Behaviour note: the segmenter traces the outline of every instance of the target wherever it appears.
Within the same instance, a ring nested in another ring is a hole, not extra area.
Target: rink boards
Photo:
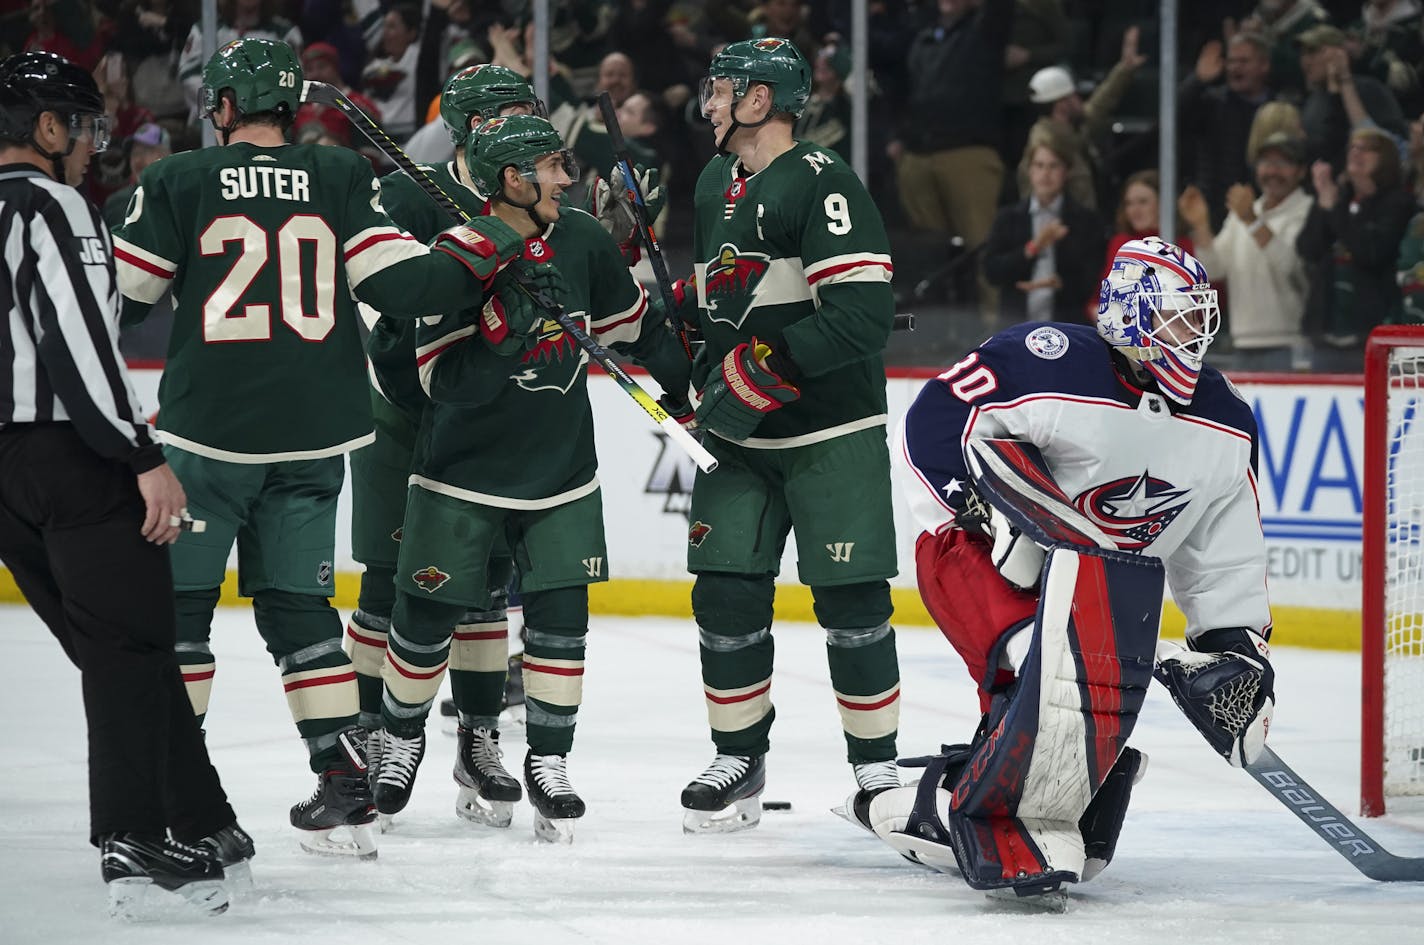
[[[1269,577],[1278,643],[1351,650],[1359,646],[1363,408],[1363,389],[1359,377],[1254,376],[1237,378],[1238,387],[1256,415],[1260,436],[1258,490],[1269,559]],[[685,570],[686,516],[695,467],[610,379],[594,368],[588,384],[595,412],[608,548],[607,572],[613,579],[592,589],[592,606],[596,612],[689,615],[690,579]],[[914,588],[913,533],[905,506],[897,496],[895,512],[901,574],[893,581],[897,624],[930,624]],[[349,541],[350,491],[342,496],[336,551],[337,603],[354,607],[358,566],[351,557]],[[808,592],[796,582],[794,541],[788,543],[777,600],[777,614],[781,619],[813,620]],[[892,429],[932,371],[893,371],[887,390]],[[139,397],[148,407],[155,407],[159,370],[139,369],[132,372]],[[1169,605],[1165,619],[1167,629],[1179,631],[1183,618]],[[19,597],[6,575],[0,598],[15,600]]]

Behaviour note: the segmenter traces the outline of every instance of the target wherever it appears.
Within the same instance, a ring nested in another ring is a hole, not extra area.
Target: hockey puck
[[[762,809],[765,811],[788,811],[792,809],[791,801],[762,801]]]

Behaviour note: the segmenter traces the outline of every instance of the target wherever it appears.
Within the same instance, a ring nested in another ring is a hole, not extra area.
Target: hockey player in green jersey
[[[343,149],[284,144],[304,78],[291,47],[270,40],[244,39],[222,46],[204,69],[204,107],[224,146],[172,156],[145,170],[115,240],[118,279],[130,321],[166,292],[175,294],[175,321],[159,395],[159,430],[194,515],[208,522],[205,533],[185,533],[173,548],[180,662],[196,714],[205,715],[215,665],[209,645],[212,616],[232,545],[238,543],[239,593],[252,598],[256,624],[281,673],[288,704],[320,781],[313,797],[290,811],[305,848],[321,853],[369,856],[376,852],[367,826],[373,818],[353,667],[341,647],[341,622],[331,606],[336,504],[344,473],[343,453],[372,440],[372,425],[353,296],[388,312],[417,315],[478,305],[499,268],[513,261],[523,243],[508,227],[483,223],[442,233],[433,251],[393,225],[381,205],[380,190],[364,158]]]
[[[702,113],[711,123],[720,153],[706,165],[695,188],[694,253],[701,327],[706,343],[692,374],[701,401],[695,414],[720,465],[713,474],[698,473],[693,487],[688,563],[696,578],[691,602],[698,626],[705,699],[717,756],[682,792],[686,831],[709,832],[743,829],[757,824],[774,709],[771,702],[773,586],[789,531],[795,529],[799,578],[812,589],[817,619],[826,630],[830,674],[858,790],[867,794],[899,785],[894,762],[900,689],[888,580],[896,571],[886,430],[887,410],[882,352],[892,328],[891,258],[880,215],[858,178],[833,152],[793,139],[792,128],[810,93],[811,69],[791,41],[768,38],[731,44],[713,58],[701,95]]]
[[[520,575],[527,639],[523,662],[528,745],[523,776],[535,809],[535,834],[545,840],[571,840],[573,821],[584,813],[584,804],[569,781],[566,765],[581,697],[588,618],[588,584],[607,579],[608,572],[590,405],[586,388],[587,356],[554,321],[545,322],[533,345],[499,297],[485,304],[478,326],[447,318],[417,326],[419,378],[432,403],[415,460],[398,559],[396,600],[383,669],[381,768],[376,790],[378,808],[397,810],[407,801],[424,747],[424,724],[451,655],[451,634],[467,609],[484,606],[490,596],[489,561],[493,549],[506,542]],[[561,193],[576,178],[561,139],[547,120],[536,116],[509,116],[484,120],[465,143],[467,167],[476,190],[489,196],[489,211],[526,236],[525,259],[546,261],[563,286],[565,310],[596,339],[639,360],[668,392],[686,389],[690,366],[682,349],[624,265],[619,247],[591,215],[558,205]],[[468,690],[454,689],[459,711],[487,719],[498,710],[498,692],[481,708],[461,703]],[[407,774],[398,784],[392,764]]]

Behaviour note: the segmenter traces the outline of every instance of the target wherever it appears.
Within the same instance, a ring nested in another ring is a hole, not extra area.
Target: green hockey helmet
[[[511,105],[528,104],[532,114],[543,116],[547,113],[527,80],[518,73],[506,67],[490,64],[477,64],[458,71],[447,81],[440,98],[440,114],[454,144],[458,147],[463,146],[469,136],[469,120],[475,114],[486,120],[498,117],[502,109]]]
[[[770,37],[731,43],[713,57],[708,73],[702,83],[700,103],[705,116],[707,104],[711,97],[714,79],[731,80],[735,99],[740,100],[754,83],[766,84],[772,91],[772,112],[785,114],[795,118],[800,116],[810,95],[812,80],[812,69],[795,45],[788,39]]]
[[[579,179],[577,164],[558,132],[546,118],[533,115],[509,115],[486,120],[469,135],[465,145],[466,163],[477,189],[490,198],[506,199],[503,194],[502,177],[504,169],[513,166],[528,181],[538,184],[537,162],[549,154],[558,154],[562,157],[564,169],[572,181]]]
[[[224,90],[230,90],[240,116],[272,111],[283,117],[291,117],[299,107],[304,81],[304,75],[297,53],[286,43],[263,38],[249,37],[232,41],[218,49],[203,69],[202,113],[209,116],[220,107]]]

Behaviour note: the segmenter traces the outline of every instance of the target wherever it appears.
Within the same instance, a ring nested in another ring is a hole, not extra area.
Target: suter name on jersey
[[[250,199],[260,197],[306,202],[310,201],[309,175],[306,170],[268,165],[256,165],[244,167],[228,167],[220,170],[221,195],[224,200]]]

